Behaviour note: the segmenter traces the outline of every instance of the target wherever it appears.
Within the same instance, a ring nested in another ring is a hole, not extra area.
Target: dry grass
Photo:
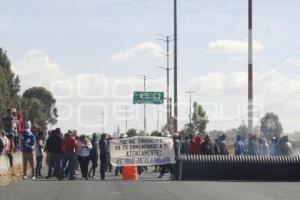
[[[21,179],[22,171],[22,165],[18,165],[14,167],[8,171],[4,174],[1,174],[0,177],[0,186],[4,186],[12,183]]]

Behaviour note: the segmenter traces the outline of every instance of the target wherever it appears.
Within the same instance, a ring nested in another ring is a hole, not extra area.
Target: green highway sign
[[[136,104],[163,104],[164,102],[164,93],[162,92],[147,92],[141,91],[143,92],[137,91],[135,91],[133,97],[133,103]]]

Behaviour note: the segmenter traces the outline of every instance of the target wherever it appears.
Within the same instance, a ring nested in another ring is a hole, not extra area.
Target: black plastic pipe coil
[[[279,181],[300,181],[300,157],[292,156],[236,156],[214,155],[182,155],[179,162],[178,160],[175,170],[176,177],[180,180],[234,180]]]

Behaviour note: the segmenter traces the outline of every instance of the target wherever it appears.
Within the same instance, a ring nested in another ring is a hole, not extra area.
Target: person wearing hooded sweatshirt
[[[95,175],[96,169],[98,166],[98,158],[99,154],[98,147],[98,138],[96,133],[95,132],[92,136],[92,142],[91,140],[92,148],[90,152],[90,157],[92,165],[89,171],[89,177],[95,179]]]
[[[250,138],[248,152],[249,155],[258,155],[258,150],[257,139],[256,135],[251,135]]]
[[[269,145],[268,146],[266,138],[261,138],[261,142],[259,146],[259,154],[262,155],[268,155],[270,154]]]
[[[291,156],[293,154],[292,145],[289,141],[288,136],[283,136],[280,141],[279,144],[280,155],[285,156]]]
[[[27,121],[25,124],[25,129],[23,134],[22,143],[22,147],[23,165],[23,178],[24,180],[27,179],[27,162],[29,162],[31,169],[32,176],[32,180],[35,180],[34,160],[34,155],[33,155],[36,142],[35,136],[34,136],[30,130],[31,129],[31,125],[30,121]]]
[[[244,155],[245,151],[244,144],[240,135],[238,135],[236,139],[235,146],[234,144],[235,148],[235,155],[240,156]]]
[[[274,156],[279,155],[280,151],[279,153],[279,138],[277,137],[273,137],[272,139],[272,143],[270,149],[270,155]]]

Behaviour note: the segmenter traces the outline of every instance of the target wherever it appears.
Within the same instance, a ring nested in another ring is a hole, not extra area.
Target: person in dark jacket
[[[90,152],[90,158],[92,165],[89,171],[89,177],[95,179],[95,175],[96,169],[98,166],[98,159],[99,155],[98,146],[98,140],[97,135],[95,132],[92,137],[91,144],[92,144],[92,148]]]
[[[220,136],[218,146],[220,151],[220,155],[229,155],[229,154],[226,142],[226,135],[224,134]]]
[[[251,135],[250,138],[248,152],[249,155],[256,155],[260,154],[258,152],[258,148],[257,139],[256,135]]]
[[[56,176],[59,180],[61,177],[61,166],[62,148],[61,150],[62,143],[62,139],[60,129],[56,129],[52,131],[48,139],[47,138],[45,149],[48,154],[48,174],[46,178],[48,179],[53,176]],[[54,168],[54,173],[53,171]]]
[[[202,145],[201,146],[201,147],[200,151],[202,155],[214,155],[214,145],[211,140],[209,136],[207,135],[205,135],[205,139]]]
[[[100,169],[101,179],[104,180],[105,178],[105,170],[107,165],[108,149],[108,142],[106,138],[106,134],[102,134],[101,137],[100,141],[99,142],[100,156],[100,160],[101,164],[100,165]]]
[[[234,145],[235,149],[235,155],[240,155],[238,156],[244,155],[245,151],[244,144],[240,135],[238,135],[236,139],[236,141]]]

